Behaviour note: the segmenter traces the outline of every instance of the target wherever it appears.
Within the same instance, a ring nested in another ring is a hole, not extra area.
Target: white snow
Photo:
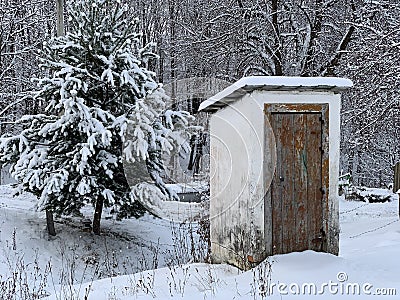
[[[394,199],[396,197],[395,194],[390,191],[386,189],[378,188],[362,188],[364,189],[360,190],[359,195],[364,197],[368,196],[373,195],[380,198],[385,199],[383,198],[388,198],[389,200],[390,201]]]
[[[208,183],[203,181],[198,181],[196,182],[180,183],[170,184],[166,184],[167,187],[177,193],[189,193],[194,192],[192,193],[199,192],[203,192],[207,190],[208,188]]]
[[[181,222],[191,222],[200,219],[204,213],[204,206],[200,203],[190,203],[175,201],[168,200],[167,196],[162,194],[159,190],[153,188],[153,186],[146,183],[136,185],[131,189],[134,194],[136,199],[140,199],[140,202],[151,212],[155,215],[167,220]]]
[[[190,254],[177,251],[178,236],[189,235],[179,226],[147,215],[142,218],[121,221],[103,220],[103,235],[93,236],[79,228],[78,218],[66,218],[56,225],[59,233],[56,238],[48,240],[45,230],[44,214],[34,211],[36,201],[32,195],[24,194],[12,199],[10,186],[0,186],[0,283],[5,281],[17,269],[18,261],[24,262],[26,275],[35,268],[35,260],[43,273],[47,263],[51,259],[52,269],[47,271],[47,284],[40,292],[47,299],[72,299],[68,293],[74,293],[74,299],[84,299],[85,293],[89,295],[88,299],[104,300],[117,299],[261,299],[267,285],[272,293],[267,299],[399,299],[400,281],[398,277],[400,268],[400,228],[398,195],[393,194],[393,200],[385,203],[367,203],[340,199],[340,253],[338,257],[330,254],[308,251],[272,256],[263,264],[245,273],[227,265],[185,264],[190,261]],[[160,269],[152,270],[155,248],[159,252],[157,265]],[[39,280],[28,276],[31,289]],[[379,292],[394,293],[394,288],[397,295],[373,295]],[[100,266],[100,271],[94,275],[96,261]],[[74,282],[68,282],[68,274],[73,274]],[[84,208],[83,213],[90,216],[89,208]],[[273,265],[269,274],[267,262]],[[361,295],[352,295],[359,288]]]
[[[344,78],[328,77],[296,77],[274,76],[252,76],[248,77],[244,77],[222,91],[210,98],[202,102],[199,108],[200,111],[218,102],[220,102],[225,98],[229,98],[237,92],[243,93],[242,89],[250,87],[267,87],[273,90],[284,87],[293,89],[298,88],[313,88],[324,89],[328,91],[333,89],[342,90],[352,87],[353,85],[352,81]]]

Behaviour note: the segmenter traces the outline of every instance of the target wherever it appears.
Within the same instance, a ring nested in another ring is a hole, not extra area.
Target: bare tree
[[[364,3],[362,9],[358,9],[358,14],[355,21],[352,25],[357,29],[355,37],[351,45],[351,50],[346,67],[341,70],[343,74],[353,79],[355,87],[347,93],[343,103],[342,122],[343,131],[342,144],[342,160],[343,168],[352,171],[356,184],[380,185],[391,182],[393,178],[393,165],[400,160],[400,151],[398,145],[400,134],[400,79],[400,40],[399,36],[400,16],[400,4],[392,1],[375,1]]]

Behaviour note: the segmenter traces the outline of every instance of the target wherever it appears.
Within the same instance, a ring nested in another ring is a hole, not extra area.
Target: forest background
[[[277,76],[334,76],[350,78],[355,87],[344,93],[342,100],[341,125],[341,171],[352,175],[353,184],[380,187],[393,182],[393,165],[400,160],[399,140],[400,134],[400,92],[399,88],[400,70],[400,2],[387,0],[258,0],[254,1],[238,0],[124,0],[133,15],[139,18],[143,34],[143,43],[155,42],[159,60],[146,67],[156,73],[156,81],[166,84],[185,78],[204,77],[221,79],[232,83],[244,76],[256,75]],[[35,88],[30,79],[41,74],[38,58],[44,42],[56,35],[56,0],[0,0],[0,134],[14,130],[13,122],[25,114],[36,114],[42,112],[47,104],[33,101],[28,92]],[[68,10],[65,2],[64,19],[68,31]],[[189,110],[196,114],[196,105],[188,104]]]

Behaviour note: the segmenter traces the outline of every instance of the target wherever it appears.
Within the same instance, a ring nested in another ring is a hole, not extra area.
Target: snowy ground
[[[24,296],[47,295],[47,299],[87,299],[119,299],[165,299],[169,298],[200,299],[262,299],[269,287],[271,294],[268,299],[308,299],[313,296],[322,299],[400,299],[400,227],[397,195],[393,195],[391,203],[368,203],[340,200],[340,214],[341,228],[339,257],[328,254],[308,251],[270,257],[265,263],[247,273],[226,265],[186,264],[192,259],[190,228],[177,225],[147,215],[138,220],[126,220],[119,222],[111,220],[102,220],[104,235],[97,237],[81,230],[80,218],[64,219],[56,223],[58,236],[49,240],[46,233],[44,214],[34,212],[35,199],[28,194],[12,199],[10,186],[0,186],[0,299],[6,298],[5,291]],[[203,246],[197,246],[196,253],[200,253]],[[159,269],[140,272],[155,267]]]

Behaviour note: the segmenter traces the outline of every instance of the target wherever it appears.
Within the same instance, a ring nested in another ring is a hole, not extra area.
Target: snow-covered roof
[[[326,91],[339,92],[354,86],[351,80],[343,78],[329,77],[293,77],[271,76],[253,76],[251,77],[245,77],[225,89],[212,97],[202,102],[198,110],[208,111],[212,112],[237,100],[245,94],[255,90],[278,91]]]

